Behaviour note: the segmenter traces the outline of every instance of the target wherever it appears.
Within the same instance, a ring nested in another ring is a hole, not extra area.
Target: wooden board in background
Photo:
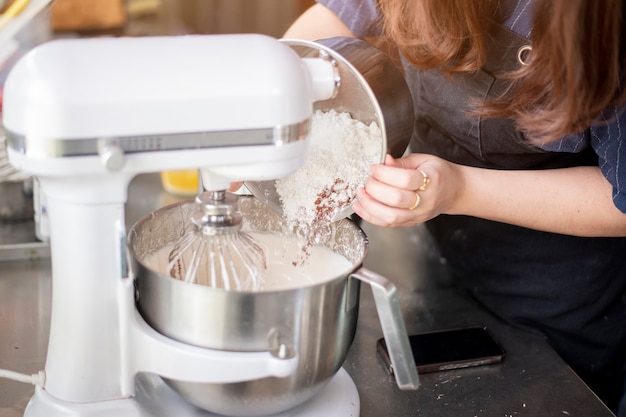
[[[56,0],[52,3],[51,10],[51,26],[52,30],[57,32],[68,31],[96,31],[120,28],[124,26],[126,19],[125,0]]]

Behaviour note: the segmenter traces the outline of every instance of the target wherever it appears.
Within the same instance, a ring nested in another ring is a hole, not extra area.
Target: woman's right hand
[[[396,160],[387,154],[384,164],[372,165],[371,176],[366,179],[364,187],[357,191],[357,201],[352,208],[363,220],[376,225],[386,227],[410,226],[424,222],[441,214],[453,212],[457,202],[463,194],[464,184],[462,169],[457,165],[430,154],[412,154]]]

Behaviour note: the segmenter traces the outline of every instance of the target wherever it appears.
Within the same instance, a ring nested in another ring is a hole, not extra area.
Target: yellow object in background
[[[29,4],[30,0],[16,0],[9,4],[9,5],[0,17],[0,29],[7,25],[9,21],[19,15]]]
[[[198,194],[199,190],[199,179],[198,170],[179,170],[177,171],[166,171],[161,173],[162,184],[166,192],[179,196],[194,196]]]

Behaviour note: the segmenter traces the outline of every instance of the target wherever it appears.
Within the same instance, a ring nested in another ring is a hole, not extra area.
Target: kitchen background
[[[304,10],[312,4],[314,0],[91,0],[87,2],[83,0],[56,0],[52,7],[52,19],[53,31],[77,31],[84,34],[101,32],[120,33],[131,36],[164,34],[256,32],[280,37],[295,18]]]

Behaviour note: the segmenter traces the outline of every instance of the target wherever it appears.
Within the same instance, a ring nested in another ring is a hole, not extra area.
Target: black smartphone
[[[486,327],[469,327],[410,335],[409,339],[418,373],[424,373],[498,363],[503,361],[506,352],[494,339]],[[387,349],[385,341],[382,337],[377,342],[377,349],[378,355],[388,372],[393,376],[393,367]]]

